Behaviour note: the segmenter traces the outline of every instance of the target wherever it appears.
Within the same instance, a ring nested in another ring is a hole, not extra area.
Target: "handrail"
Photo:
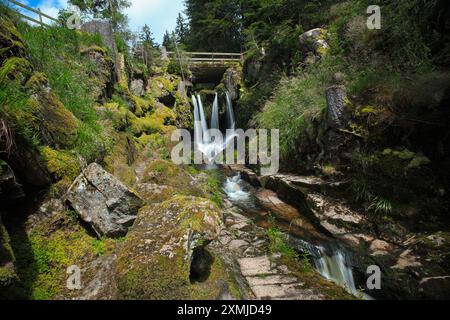
[[[28,20],[41,25],[43,26],[50,27],[48,24],[44,23],[42,17],[44,17],[55,22],[59,22],[60,21],[44,13],[42,13],[40,9],[38,9],[32,8],[24,4],[14,0],[5,0],[12,3],[27,10],[37,14],[39,15],[39,21],[20,12],[17,12],[21,17]]]
[[[217,56],[233,56],[240,57],[243,55],[240,53],[226,53],[208,52],[185,52],[186,55],[196,56],[200,55]],[[175,53],[170,51],[166,53],[170,54],[168,55],[175,54]]]

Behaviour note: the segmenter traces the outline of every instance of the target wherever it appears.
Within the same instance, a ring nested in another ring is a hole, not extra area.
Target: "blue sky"
[[[129,18],[129,23],[130,27],[133,31],[137,31],[145,24],[149,25],[157,42],[161,43],[165,30],[174,30],[178,13],[184,10],[183,0],[130,0],[132,6],[126,10]],[[31,7],[40,8],[42,12],[54,17],[57,16],[59,9],[67,7],[67,0],[16,0]]]

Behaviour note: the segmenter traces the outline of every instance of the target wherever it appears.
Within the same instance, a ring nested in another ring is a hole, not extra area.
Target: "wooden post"
[[[39,11],[39,19],[41,23],[42,25],[43,23],[43,21],[41,13],[41,9],[40,8],[36,9]]]

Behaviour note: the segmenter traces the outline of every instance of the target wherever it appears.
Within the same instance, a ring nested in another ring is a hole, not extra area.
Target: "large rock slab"
[[[103,41],[107,46],[113,53],[117,52],[117,49],[111,22],[107,20],[98,19],[94,19],[85,23],[81,26],[81,30],[93,34],[98,34],[102,37]]]
[[[159,204],[146,207],[141,210],[132,230],[128,235],[120,250],[117,265],[117,274],[119,298],[124,299],[148,299],[152,300],[167,299],[192,299],[191,277],[191,266],[195,260],[195,251],[207,256],[203,250],[207,244],[218,237],[222,228],[222,219],[221,214],[216,205],[206,199],[195,197],[178,196]],[[197,260],[196,266],[203,265]]]
[[[83,220],[90,224],[99,236],[118,237],[124,236],[136,218],[137,213],[143,202],[135,193],[130,190],[120,181],[115,177],[104,170],[100,165],[93,163],[86,168],[74,182],[67,193],[67,200],[71,205],[79,214]]]

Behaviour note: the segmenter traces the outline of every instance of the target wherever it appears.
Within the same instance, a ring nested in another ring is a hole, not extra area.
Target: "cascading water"
[[[229,92],[226,92],[226,99],[227,115],[228,125],[229,129],[230,129],[234,131],[236,129],[235,126],[236,126],[234,112],[232,104],[232,100],[230,95]]]
[[[322,246],[315,246],[306,242],[302,241],[304,246],[308,249],[317,271],[325,278],[334,282],[347,289],[351,294],[358,295],[360,294],[355,285],[352,269],[350,267],[346,257],[345,251],[338,247],[334,246],[328,251]]]
[[[299,238],[289,235],[289,241],[290,245],[300,251],[307,251],[317,271],[325,278],[332,281],[345,288],[351,293],[357,296],[361,296],[361,292],[358,291],[355,284],[352,270],[346,256],[345,251],[334,244],[327,244],[328,250],[325,247],[314,245]],[[231,202],[244,209],[253,210],[256,204],[250,192],[246,191],[245,183],[241,178],[240,173],[234,176],[227,178],[223,188]],[[373,299],[369,296],[363,293],[363,298],[368,300]]]
[[[211,129],[219,129],[219,108],[218,99],[218,95],[216,92],[215,97],[213,104],[211,120]]]
[[[194,130],[195,142],[198,149],[205,155],[208,162],[210,164],[214,163],[217,157],[224,151],[235,136],[234,132],[236,127],[232,101],[228,92],[226,94],[226,111],[228,127],[227,134],[224,140],[226,141],[213,139],[209,131],[202,101],[200,95],[193,95],[192,99],[194,107]],[[216,93],[212,109],[211,121],[210,129],[219,130],[219,111],[218,94]]]

